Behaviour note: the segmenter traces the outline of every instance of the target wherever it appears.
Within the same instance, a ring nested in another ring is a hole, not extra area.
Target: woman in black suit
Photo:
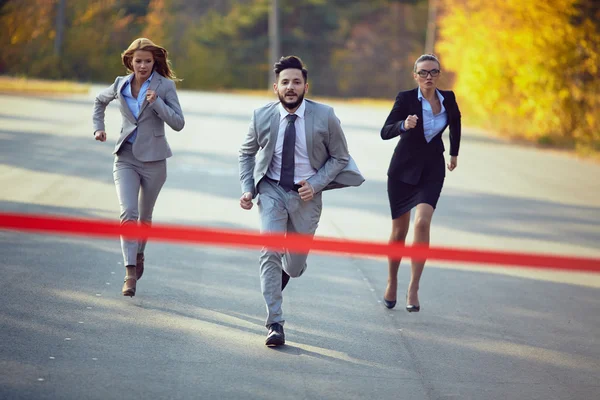
[[[442,139],[442,132],[450,125],[450,161],[447,165],[449,171],[456,169],[461,133],[461,116],[454,93],[437,89],[441,66],[435,55],[427,54],[419,57],[414,66],[414,78],[418,85],[415,89],[399,93],[381,132],[382,139],[387,140],[400,136],[393,154],[388,171],[388,194],[392,217],[392,230],[390,241],[404,243],[410,224],[411,210],[416,207],[414,234],[414,244],[429,245],[431,220],[444,183],[445,173],[444,145]],[[425,261],[412,259],[411,265],[411,277],[406,296],[406,309],[410,312],[421,311],[418,296],[419,284]],[[401,259],[390,259],[388,263],[388,283],[384,296],[384,304],[390,309],[395,306],[397,295],[397,275]]]

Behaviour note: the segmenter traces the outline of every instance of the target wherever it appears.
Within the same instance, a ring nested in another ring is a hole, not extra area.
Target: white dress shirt
[[[295,163],[294,182],[296,184],[301,181],[309,178],[317,172],[311,165],[308,155],[307,147],[305,123],[305,111],[306,107],[304,99],[299,107],[294,114],[298,116],[294,123],[296,131],[295,150],[294,159]],[[280,103],[278,107],[280,112],[280,120],[277,140],[272,160],[266,175],[271,179],[278,181],[280,180],[282,161],[282,151],[285,132],[288,122],[286,118],[290,113]]]

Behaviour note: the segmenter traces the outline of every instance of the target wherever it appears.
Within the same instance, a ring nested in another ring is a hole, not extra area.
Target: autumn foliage
[[[439,19],[440,37],[436,49],[440,55],[444,69],[454,74],[454,87],[465,115],[486,126],[512,136],[521,136],[540,142],[574,146],[583,151],[600,151],[600,143],[600,4],[594,1],[560,0],[510,0],[498,1],[476,0],[442,0],[443,12]]]
[[[305,0],[301,1],[280,1],[281,38],[282,54],[299,54],[308,66],[312,95],[380,98],[392,102],[398,91],[413,88],[412,67],[415,59],[424,52],[429,4],[438,4],[436,54],[440,56],[444,73],[441,82],[443,88],[454,86],[465,122],[486,127],[506,135],[523,137],[544,144],[555,144],[600,153],[600,0]],[[0,0],[0,75],[93,82],[109,82],[124,71],[119,55],[136,37],[145,36],[167,48],[182,88],[211,90],[216,89],[266,89],[270,82],[268,22],[271,0],[65,0],[64,38],[59,49],[56,45],[58,0]]]

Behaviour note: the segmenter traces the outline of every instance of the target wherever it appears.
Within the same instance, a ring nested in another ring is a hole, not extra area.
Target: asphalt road
[[[306,274],[291,281],[284,294],[287,345],[278,349],[265,348],[265,312],[258,275],[258,250],[155,243],[148,244],[146,270],[134,299],[124,298],[120,293],[124,271],[118,240],[35,235],[0,230],[0,399],[110,399],[117,398],[198,399],[594,399],[600,397],[600,275],[430,261],[427,265],[420,290],[421,313],[409,314],[403,310],[401,298],[408,280],[408,262],[402,261],[398,309],[388,310],[380,303],[387,277],[385,259],[311,254]],[[518,146],[478,131],[465,129],[457,171],[448,174],[432,227],[432,245],[523,251],[600,257],[600,166],[565,154]],[[107,112],[108,143],[94,142],[90,118],[96,87],[88,95],[58,96],[0,95],[0,210],[117,219],[119,212],[112,176],[112,148],[121,121],[115,104]],[[168,179],[155,209],[155,222],[257,230],[258,212],[240,210],[237,150],[247,129],[252,109],[273,99],[269,97],[182,91],[180,97],[187,123],[183,132],[167,132],[175,156],[168,161]],[[366,105],[331,103],[342,122],[351,152],[367,180],[361,187],[326,192],[318,236],[386,241],[391,227],[386,190],[386,171],[395,141],[381,141],[378,132],[390,109]]]

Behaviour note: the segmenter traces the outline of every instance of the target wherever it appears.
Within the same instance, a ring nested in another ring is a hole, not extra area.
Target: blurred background
[[[266,90],[272,81],[271,65],[282,55],[297,54],[307,63],[312,96],[384,99],[390,107],[396,92],[414,87],[412,72],[414,60],[423,53],[434,52],[441,60],[444,73],[440,88],[455,89],[466,123],[510,137],[525,139],[536,144],[577,150],[582,155],[597,157],[600,151],[600,1],[593,0],[166,0],[0,0],[0,75],[100,83],[112,82],[115,76],[125,73],[119,55],[136,37],[147,37],[167,48],[182,88],[200,90],[245,89]]]
[[[378,134],[398,91],[414,88],[413,63],[424,52],[434,52],[441,60],[440,88],[455,90],[464,121],[458,170],[447,174],[432,224],[431,245],[445,248],[507,251],[600,259],[600,1],[575,0],[0,0],[0,215],[15,212],[117,221],[120,211],[113,178],[114,144],[122,123],[118,101],[106,108],[107,143],[94,141],[92,115],[95,95],[125,72],[120,55],[137,37],[147,37],[167,48],[178,76],[178,96],[187,123],[183,132],[166,131],[174,156],[168,160],[168,177],[152,217],[156,223],[258,232],[258,207],[247,213],[239,207],[239,147],[248,131],[252,110],[274,99],[272,63],[282,55],[299,54],[309,67],[310,98],[332,105],[342,124],[350,152],[366,179],[360,187],[326,192],[317,235],[340,240],[388,241],[391,227],[386,172],[398,139],[383,141]],[[124,267],[118,239],[29,234],[0,229],[0,399],[66,400],[136,398],[163,399],[269,399],[282,394],[286,400],[330,399],[495,400],[515,399],[588,400],[600,397],[600,274],[428,259],[419,293],[422,310],[417,314],[404,311],[405,291],[411,276],[407,256],[399,272],[398,305],[390,311],[382,303],[389,276],[385,258],[311,253],[308,272],[285,288],[286,346],[273,352],[265,346],[264,307],[258,269],[259,250],[151,241],[145,254],[146,271],[134,299],[122,297]],[[406,241],[413,244],[413,228]]]

